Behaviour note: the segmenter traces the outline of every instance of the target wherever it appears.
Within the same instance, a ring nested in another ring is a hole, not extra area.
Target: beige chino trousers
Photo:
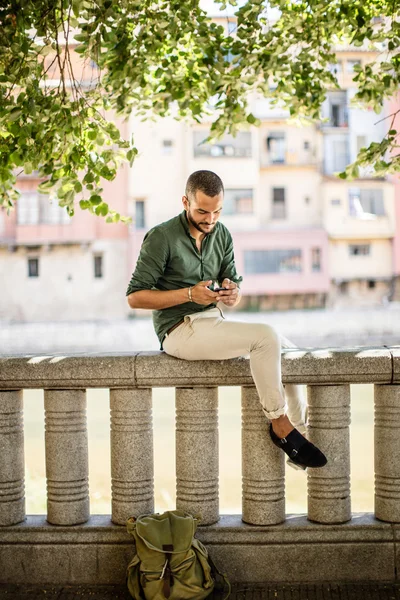
[[[185,316],[183,323],[166,336],[163,342],[163,348],[167,354],[183,360],[224,360],[249,355],[251,371],[264,413],[271,420],[287,413],[292,424],[303,434],[306,429],[307,407],[302,389],[297,385],[287,385],[283,387],[281,379],[281,348],[292,348],[296,346],[285,338],[279,336],[273,328],[267,324],[230,321],[225,318],[221,310],[217,307],[203,312]]]

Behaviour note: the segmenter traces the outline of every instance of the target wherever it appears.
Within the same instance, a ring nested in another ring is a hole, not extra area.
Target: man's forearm
[[[181,288],[183,289],[165,291],[153,290],[142,290],[128,294],[128,300],[129,306],[133,309],[137,308],[146,309],[159,310],[182,304],[189,301],[188,288]]]

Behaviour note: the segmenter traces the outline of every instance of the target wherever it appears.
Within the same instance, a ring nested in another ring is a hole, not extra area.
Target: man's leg
[[[281,340],[283,347],[296,347],[286,338],[280,339],[273,328],[265,324],[230,321],[223,318],[216,309],[216,318],[207,317],[200,313],[191,319],[187,316],[186,321],[164,340],[164,349],[168,353],[186,360],[218,360],[250,355],[250,365],[252,374],[264,412],[269,419],[273,421],[273,427],[278,436],[283,437],[291,431],[290,423],[305,434],[306,402],[299,386],[287,385],[283,388],[281,380]],[[286,397],[289,420],[285,415]]]
[[[307,402],[301,386],[294,384],[285,384],[284,387],[289,419],[293,426],[299,430],[302,434],[306,434],[307,412]],[[280,339],[282,348],[296,348],[297,346],[285,337],[281,335]]]
[[[280,340],[274,329],[268,325],[262,324],[228,321],[220,316],[203,318],[197,316],[194,320],[188,320],[174,330],[164,341],[163,346],[167,353],[185,360],[215,360],[228,359],[250,354],[250,367],[263,409],[267,417],[274,420],[285,415],[285,395],[281,380],[281,367]]]
[[[164,340],[163,347],[167,353],[185,360],[217,360],[233,358],[250,354],[250,367],[264,413],[271,421],[271,437],[273,442],[284,450],[292,462],[305,468],[309,466],[317,467],[326,464],[326,457],[295,428],[286,415],[285,393],[281,381],[281,346],[279,337],[273,328],[265,324],[226,321],[222,316],[213,317],[200,313],[185,318],[185,322],[177,328]],[[288,395],[289,399],[296,408],[298,417],[306,412],[299,411],[298,403],[302,401],[296,390],[289,388]]]

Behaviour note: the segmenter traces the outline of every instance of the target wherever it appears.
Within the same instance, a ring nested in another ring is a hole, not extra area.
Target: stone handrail
[[[112,524],[123,526],[130,515],[154,512],[152,404],[152,387],[176,387],[176,467],[177,507],[202,516],[203,526],[221,523],[218,496],[218,386],[242,386],[242,522],[259,527],[281,524],[285,522],[284,454],[272,444],[251,375],[248,358],[219,361],[181,361],[159,351],[133,354],[98,354],[0,357],[0,527],[0,560],[3,528],[5,540],[14,526],[21,527],[26,523],[24,492],[24,447],[22,389],[44,388],[46,428],[45,439],[47,491],[47,527],[85,525],[86,536],[90,522],[88,471],[88,442],[86,422],[86,388],[110,388],[111,430]],[[328,465],[323,469],[308,469],[308,520],[332,527],[351,520],[349,437],[351,383],[375,383],[375,517],[388,523],[400,523],[400,347],[387,348],[313,349],[289,349],[282,352],[283,383],[307,384],[309,409],[309,436],[328,456]]]

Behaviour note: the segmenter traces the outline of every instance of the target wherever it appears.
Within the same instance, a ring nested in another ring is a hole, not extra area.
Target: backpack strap
[[[167,600],[170,596],[171,592],[171,588],[174,584],[173,577],[170,566],[170,562],[172,555],[171,553],[174,549],[173,545],[163,545],[163,549],[166,553],[166,560],[160,579],[164,579],[163,586],[163,595]]]
[[[215,584],[213,592],[210,598],[212,598],[215,600],[227,600],[231,593],[231,585],[226,575],[217,568],[209,553],[208,555],[208,561],[210,565],[212,577],[213,577]],[[226,588],[227,590],[226,596],[224,594]]]

